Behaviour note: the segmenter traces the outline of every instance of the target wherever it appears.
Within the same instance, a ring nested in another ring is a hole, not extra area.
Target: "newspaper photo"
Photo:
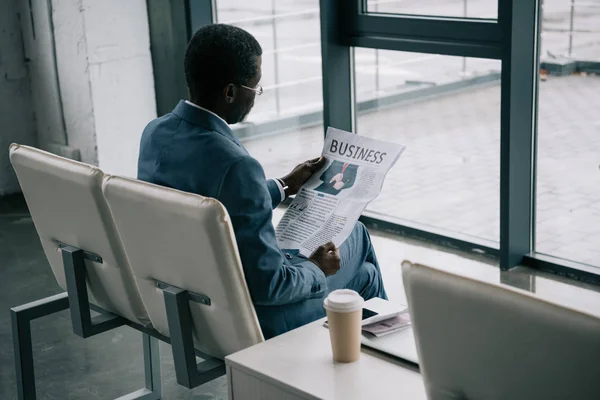
[[[339,247],[349,236],[365,207],[380,194],[386,174],[397,161],[404,150],[405,146],[393,143],[379,141],[329,127],[325,139],[322,155],[327,161],[324,167],[310,178],[299,191],[282,218],[276,229],[277,240],[281,249],[299,249],[300,254],[308,257],[320,246],[330,241]]]

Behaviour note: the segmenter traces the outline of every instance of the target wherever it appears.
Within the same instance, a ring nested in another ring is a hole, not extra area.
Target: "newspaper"
[[[277,227],[276,232],[279,247],[283,249],[299,249],[300,254],[308,257],[320,246],[331,241],[338,247],[348,238],[365,207],[379,195],[386,175],[406,148],[402,145],[375,140],[329,127],[327,131],[322,154],[327,161],[324,167],[313,175],[302,187],[288,208]]]
[[[392,318],[366,325],[362,327],[362,332],[367,332],[377,337],[384,336],[396,332],[405,328],[412,324],[410,316],[406,311]]]

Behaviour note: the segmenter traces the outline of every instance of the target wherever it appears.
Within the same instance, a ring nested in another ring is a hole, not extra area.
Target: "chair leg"
[[[143,343],[144,364],[145,374],[145,388],[118,398],[117,400],[162,400],[162,387],[160,365],[159,342],[157,339],[145,333],[142,333]]]
[[[177,382],[181,385],[191,389],[206,383],[227,374],[224,361],[201,354],[204,360],[198,364],[196,361],[196,352],[194,346],[192,332],[192,322],[190,310],[188,293],[181,289],[169,286],[163,289],[164,300],[165,304],[170,336],[171,334],[171,344]]]
[[[17,307],[11,309],[11,316],[17,385],[18,400],[36,400],[36,394],[33,355],[30,321],[41,317],[50,315],[69,308],[68,294],[66,292]],[[162,391],[160,367],[159,341],[155,338],[143,333],[143,346],[145,377],[145,388],[121,397],[116,400],[162,400]]]
[[[15,369],[17,381],[18,400],[35,400],[36,396],[31,329],[30,322],[34,319],[53,314],[60,311],[65,310],[69,307],[68,296],[66,292],[58,295],[53,296],[37,301],[16,307],[11,309],[11,317],[13,336],[13,343],[15,362]]]
[[[146,384],[146,388],[156,395],[151,400],[160,400],[162,397],[161,369],[160,364],[159,340],[146,334],[143,334],[143,346]]]
[[[90,312],[91,306],[89,302],[86,280],[86,274],[85,259],[89,258],[93,260],[102,259],[98,256],[84,251],[68,245],[63,244],[60,248],[62,254],[69,301],[73,332],[80,337],[85,338],[96,335],[126,324],[126,319],[104,311],[98,316],[92,318]]]
[[[35,391],[35,382],[33,366],[33,360],[30,321],[25,319],[19,314],[12,312],[11,315],[12,320],[13,340],[18,396],[18,400],[27,400],[36,398]]]

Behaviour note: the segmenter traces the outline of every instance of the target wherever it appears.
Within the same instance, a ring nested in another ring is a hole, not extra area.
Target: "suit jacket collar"
[[[233,134],[232,130],[226,122],[211,113],[188,104],[183,100],[180,101],[173,111],[173,114],[191,123],[220,134],[231,140],[238,145],[241,145],[238,139]]]

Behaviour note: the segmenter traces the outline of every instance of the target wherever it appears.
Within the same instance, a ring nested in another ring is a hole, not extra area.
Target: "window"
[[[543,80],[539,86],[537,167],[536,208],[536,237],[535,248],[537,252],[557,257],[600,267],[600,122],[597,111],[600,104],[600,77],[594,74],[594,64],[580,61],[600,60],[600,5],[574,3],[576,7],[570,7],[569,3],[546,2],[543,11],[541,54]]]
[[[452,17],[483,18],[488,19],[496,19],[498,14],[497,10],[498,0],[367,0],[367,11],[371,13],[383,13],[406,14],[435,16]]]
[[[541,43],[541,60],[571,59],[582,61],[598,61],[600,57],[599,45],[600,39],[600,2],[581,2],[565,0],[543,0],[542,4]]]
[[[424,225],[469,235],[497,242],[499,238],[499,197],[500,61],[366,49],[356,49],[357,110],[358,110],[357,132],[362,135],[407,145],[407,149],[386,179],[381,195],[369,205],[368,209],[388,217],[404,219]]]
[[[315,158],[321,155],[323,144],[323,125],[321,123],[313,127],[295,129],[290,132],[281,133],[274,135],[243,140],[244,145],[251,155],[259,160],[265,171],[266,177],[280,177],[290,172],[296,165],[309,159]]]
[[[236,0],[217,0],[217,22],[239,26],[254,35],[263,48],[261,85],[265,88],[263,95],[256,98],[255,105],[247,120],[233,127],[235,133],[242,141],[251,154],[261,162],[268,176],[280,176],[287,173],[297,164],[320,154],[323,139],[322,114],[322,86],[319,0],[313,0],[298,2],[289,0],[263,1],[250,4]]]
[[[322,110],[322,96],[319,5],[317,0],[305,2],[279,1],[259,2],[250,7],[245,7],[243,2],[218,0],[217,5],[218,22],[239,26],[254,35],[263,48],[262,64],[263,76],[261,83],[265,91],[263,95],[256,100],[255,107],[249,117],[247,123],[261,123],[308,112],[316,112]]]
[[[358,134],[406,144],[406,151],[385,182],[381,195],[368,206],[368,221],[394,231],[435,240],[454,247],[476,249],[500,258],[501,269],[522,265],[570,273],[585,280],[600,282],[600,274],[581,263],[600,267],[600,199],[599,122],[594,112],[600,91],[600,7],[596,1],[580,2],[561,0],[518,1],[478,0],[334,0],[263,0],[251,3],[238,0],[216,0],[218,22],[240,26],[254,35],[263,46],[263,93],[248,119],[232,129],[264,167],[267,176],[282,176],[298,163],[320,155],[323,142],[323,114],[335,128],[354,129]],[[176,66],[159,58],[156,64],[164,70],[156,81],[159,107],[181,97],[181,87],[172,90],[157,83],[168,82]],[[157,18],[153,41],[175,54],[173,43],[161,43],[164,20]],[[328,45],[326,76],[321,74],[321,43]],[[188,14],[200,26],[211,20],[197,10]],[[409,16],[400,27],[389,14]],[[536,82],[537,52],[541,55],[540,82]],[[501,81],[501,58],[506,59],[506,79]],[[328,24],[321,39],[320,12]],[[498,8],[512,16],[498,20]],[[323,111],[323,86],[328,103]],[[500,222],[504,229],[499,246]]]

